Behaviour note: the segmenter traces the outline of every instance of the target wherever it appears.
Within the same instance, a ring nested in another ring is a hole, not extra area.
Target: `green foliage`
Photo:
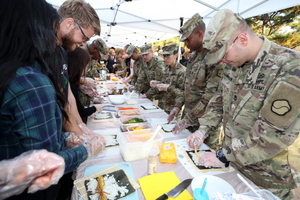
[[[246,19],[249,26],[253,29],[256,34],[261,35],[265,35],[269,39],[281,45],[286,47],[295,49],[296,47],[300,46],[300,6],[296,6],[294,7],[285,9],[253,17]],[[285,27],[290,27],[290,29],[286,29],[289,31],[283,31]]]

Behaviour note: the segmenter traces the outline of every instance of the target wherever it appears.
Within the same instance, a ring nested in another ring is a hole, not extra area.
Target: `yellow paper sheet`
[[[165,193],[166,193],[172,189],[176,186],[181,182],[173,171],[169,171],[169,172],[158,173],[146,176],[139,179],[138,180],[139,183],[143,193],[146,200],[154,200],[156,199]],[[193,199],[189,192],[185,189],[180,195],[175,198],[176,200],[191,200]],[[171,197],[170,197],[169,196],[168,200],[175,199]]]

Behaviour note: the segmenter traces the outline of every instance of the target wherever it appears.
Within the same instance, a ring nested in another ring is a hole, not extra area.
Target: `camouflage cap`
[[[148,54],[152,49],[152,48],[151,44],[146,44],[140,47],[141,53],[139,54],[143,55]]]
[[[136,48],[134,45],[131,45],[127,48],[126,53],[127,54],[128,54],[129,59],[131,57],[133,53]]]
[[[173,54],[174,52],[178,47],[176,43],[172,43],[172,44],[167,45],[163,47],[162,48],[162,53],[160,54]]]
[[[100,38],[96,39],[93,41],[93,43],[98,49],[99,53],[101,57],[101,58],[105,58],[105,55],[108,54],[108,49],[104,41]]]
[[[184,41],[185,40],[190,36],[193,31],[199,24],[204,23],[202,20],[202,17],[198,14],[200,13],[197,13],[193,15],[189,20],[185,22],[183,26],[180,28],[179,33],[181,33],[181,36],[180,41]]]
[[[208,58],[207,64],[215,64],[222,60],[226,52],[227,48],[228,42],[235,32],[243,19],[242,17],[232,12],[232,11],[228,9],[225,9],[218,11],[211,20],[207,26],[203,41],[204,42],[203,47],[209,50],[209,54],[207,56],[207,60]]]

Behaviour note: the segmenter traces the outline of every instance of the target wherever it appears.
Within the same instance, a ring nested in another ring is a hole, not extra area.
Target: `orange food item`
[[[129,107],[123,107],[125,108],[120,108],[117,110],[128,110],[135,109],[137,108]]]
[[[174,143],[162,143],[161,147],[160,158],[160,162],[165,163],[176,163],[177,161],[177,156],[176,149]]]
[[[117,78],[113,78],[110,80],[114,81],[118,81],[120,79]]]

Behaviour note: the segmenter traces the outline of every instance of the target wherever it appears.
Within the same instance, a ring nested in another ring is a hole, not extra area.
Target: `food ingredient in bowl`
[[[138,118],[133,118],[125,122],[125,124],[136,123],[146,122],[142,119]]]

